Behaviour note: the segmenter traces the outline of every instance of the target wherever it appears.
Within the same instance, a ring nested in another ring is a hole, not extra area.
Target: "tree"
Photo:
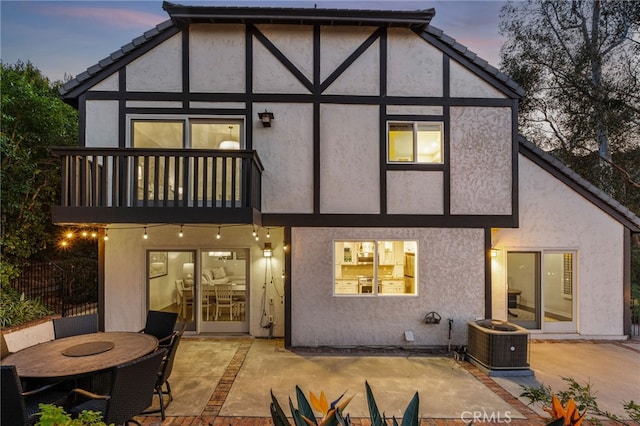
[[[77,144],[78,127],[76,111],[58,98],[57,89],[61,82],[51,83],[30,63],[19,62],[14,65],[1,64],[1,105],[0,136],[1,151],[0,188],[1,205],[0,222],[1,227],[0,246],[3,255],[0,261],[0,277],[3,285],[16,276],[21,265],[28,259],[51,245],[55,238],[54,227],[51,222],[50,206],[59,202],[60,174],[60,162],[50,156],[48,148],[52,146],[68,146]]]
[[[640,189],[640,169],[635,161],[626,161],[627,154],[637,158],[640,147],[640,41],[638,34],[640,27],[640,1],[572,0],[529,0],[525,2],[509,3],[502,8],[500,32],[508,38],[501,51],[501,65],[504,71],[521,84],[526,93],[520,105],[520,128],[525,135],[541,147],[552,151],[571,167],[581,161],[590,165],[579,170],[585,177],[635,210],[640,212],[640,198],[637,194]]]

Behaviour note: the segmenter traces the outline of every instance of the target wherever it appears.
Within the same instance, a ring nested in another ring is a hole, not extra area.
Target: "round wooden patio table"
[[[21,350],[2,359],[1,365],[15,365],[19,376],[25,379],[39,379],[43,380],[68,379],[97,374],[150,353],[158,347],[158,340],[153,336],[148,334],[132,332],[100,332],[73,336],[41,343]]]

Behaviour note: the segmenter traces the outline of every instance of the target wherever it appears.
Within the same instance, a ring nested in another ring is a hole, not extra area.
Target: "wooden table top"
[[[158,340],[153,336],[148,334],[132,332],[107,332],[78,335],[50,341],[29,347],[1,359],[1,365],[15,365],[19,376],[28,379],[59,379],[79,377],[98,373],[135,359],[150,353],[158,347]]]

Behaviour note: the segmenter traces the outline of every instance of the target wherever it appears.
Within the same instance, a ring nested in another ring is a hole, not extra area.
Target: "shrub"
[[[102,420],[102,414],[98,412],[83,410],[76,419],[72,419],[70,414],[65,412],[64,408],[50,404],[39,404],[40,412],[40,417],[35,426],[107,426]]]
[[[52,312],[38,300],[27,299],[24,294],[20,294],[14,289],[8,286],[3,286],[0,295],[0,327],[4,328],[23,324],[33,320],[42,318],[52,314]]]

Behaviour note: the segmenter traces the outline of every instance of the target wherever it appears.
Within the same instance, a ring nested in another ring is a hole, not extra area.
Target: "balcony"
[[[60,224],[121,223],[244,223],[261,224],[261,175],[263,167],[256,151],[167,149],[108,148],[53,148],[51,153],[61,159],[61,205],[52,208],[53,223]]]

